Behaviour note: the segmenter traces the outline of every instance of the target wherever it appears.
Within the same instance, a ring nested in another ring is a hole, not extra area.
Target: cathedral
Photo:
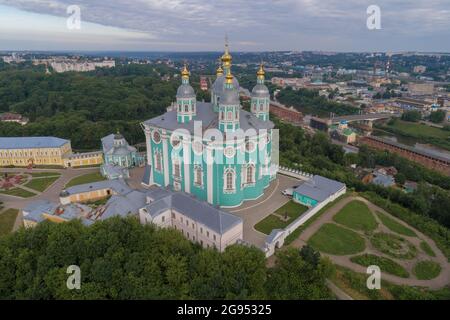
[[[141,123],[146,136],[147,164],[143,184],[148,186],[155,185],[168,188],[172,190],[185,192],[199,199],[220,207],[237,207],[247,200],[254,200],[262,196],[265,190],[276,175],[276,167],[272,162],[272,140],[274,124],[269,120],[270,93],[265,84],[265,73],[262,64],[257,72],[257,83],[251,93],[251,103],[250,112],[243,110],[240,101],[240,89],[238,80],[231,74],[232,59],[227,43],[214,83],[211,88],[211,103],[197,101],[195,92],[189,81],[190,73],[185,65],[181,73],[181,84],[177,90],[176,103],[164,114]]]

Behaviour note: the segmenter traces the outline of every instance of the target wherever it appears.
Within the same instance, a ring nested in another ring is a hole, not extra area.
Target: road
[[[291,199],[281,194],[282,191],[288,188],[301,183],[299,180],[283,175],[278,174],[277,179],[275,179],[265,191],[263,196],[256,200],[247,201],[239,207],[226,210],[242,218],[244,227],[244,240],[258,247],[262,247],[265,243],[266,235],[254,229],[254,225],[274,212],[290,200]]]
[[[37,200],[43,199],[55,202],[59,202],[59,195],[61,191],[69,181],[78,176],[96,172],[100,169],[96,167],[95,168],[69,169],[34,169],[30,170],[22,168],[17,168],[9,169],[2,168],[1,171],[4,172],[57,172],[61,173],[61,177],[57,180],[46,190],[42,193],[30,198],[23,198],[0,194],[0,202],[4,202],[3,207],[8,208],[23,209],[30,203]]]

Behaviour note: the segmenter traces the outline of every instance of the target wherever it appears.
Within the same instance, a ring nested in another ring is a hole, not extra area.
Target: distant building
[[[101,164],[103,160],[101,153],[94,152],[74,154],[71,148],[71,144],[69,140],[53,137],[0,137],[0,166],[30,167],[37,166],[50,166],[73,167],[96,165]]]
[[[414,73],[422,73],[426,72],[427,69],[426,66],[420,65],[418,65],[414,67],[413,70]]]
[[[332,120],[330,119],[326,119],[315,117],[311,117],[310,122],[310,127],[314,129],[326,132],[328,132],[329,129],[332,123]]]
[[[426,101],[422,100],[407,98],[402,98],[395,98],[394,103],[400,108],[407,111],[410,110],[415,110],[419,111],[423,114],[430,112],[432,104]]]
[[[353,130],[348,127],[347,123],[342,123],[338,125],[332,125],[330,128],[330,135],[332,139],[348,144],[356,142],[356,134]]]
[[[434,92],[434,84],[432,83],[409,83],[408,86],[408,90],[411,95],[432,95]]]
[[[200,79],[200,89],[203,91],[207,91],[208,89],[208,87],[207,78],[203,76]]]
[[[0,122],[11,122],[18,123],[22,125],[26,125],[28,123],[29,119],[19,114],[14,113],[10,113],[8,112],[9,113],[4,113],[0,114]]]

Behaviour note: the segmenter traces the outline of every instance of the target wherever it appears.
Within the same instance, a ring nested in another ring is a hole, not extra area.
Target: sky
[[[450,52],[450,0],[214,0],[0,0],[0,50],[41,50],[100,51],[219,51],[223,49],[224,37],[228,34],[231,50],[238,51],[312,50],[331,51],[383,51],[390,52],[407,51]],[[367,24],[369,5],[377,5],[380,10],[381,29],[368,30]],[[71,15],[66,12],[69,5],[77,5],[80,9],[81,29],[69,29],[66,24]]]

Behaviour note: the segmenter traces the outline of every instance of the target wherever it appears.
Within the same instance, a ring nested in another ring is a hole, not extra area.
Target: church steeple
[[[181,72],[182,83],[179,87],[177,91],[177,119],[179,123],[184,123],[188,122],[193,119],[196,115],[196,95],[193,88],[189,83],[189,79],[190,73],[188,69],[186,63]]]
[[[227,72],[227,70],[231,68],[232,61],[232,57],[230,53],[229,52],[228,36],[226,36],[225,41],[225,51],[221,58],[222,62],[225,72]]]
[[[223,132],[227,132],[234,131],[240,128],[240,102],[238,88],[235,87],[234,82],[234,78],[231,73],[231,69],[227,67],[223,91],[220,98],[219,105],[219,129]]]
[[[264,68],[262,62],[257,72],[257,85],[253,88],[251,96],[251,112],[257,117],[261,120],[265,121],[269,120],[270,96],[269,91],[265,84],[265,73]]]

